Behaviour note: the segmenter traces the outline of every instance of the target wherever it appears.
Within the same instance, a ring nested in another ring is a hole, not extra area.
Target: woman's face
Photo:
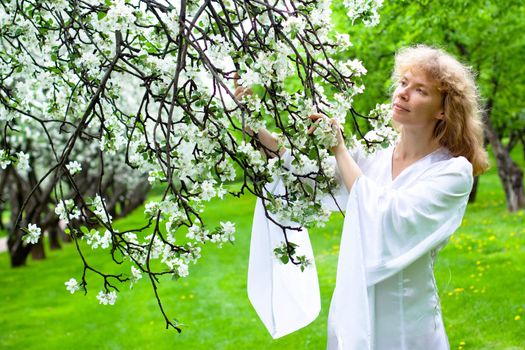
[[[443,95],[438,89],[437,83],[427,74],[421,70],[417,69],[412,69],[403,74],[393,95],[393,120],[406,127],[425,128],[431,128],[432,130],[439,119],[443,119]]]

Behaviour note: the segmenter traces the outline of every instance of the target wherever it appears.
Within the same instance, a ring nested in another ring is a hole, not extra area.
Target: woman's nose
[[[404,100],[408,100],[409,95],[406,87],[400,87],[398,91],[398,97],[402,98]]]

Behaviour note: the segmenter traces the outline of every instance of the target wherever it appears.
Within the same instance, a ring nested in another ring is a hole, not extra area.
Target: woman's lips
[[[411,112],[408,109],[396,103],[393,105],[395,110],[402,111]]]

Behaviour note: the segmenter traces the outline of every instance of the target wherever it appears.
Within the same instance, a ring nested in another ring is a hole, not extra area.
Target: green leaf
[[[98,20],[102,20],[105,16],[106,18],[107,12],[103,12],[101,11],[97,13],[97,16]]]

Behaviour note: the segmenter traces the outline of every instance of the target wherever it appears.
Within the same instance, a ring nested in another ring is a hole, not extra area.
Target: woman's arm
[[[278,141],[268,130],[262,128],[257,131],[257,135],[258,139],[264,147],[261,149],[268,157],[272,158],[277,155],[282,156],[287,149],[283,147],[279,148]],[[245,130],[249,135],[253,136],[255,133],[250,127],[246,125]]]
[[[331,119],[331,124],[336,130],[336,134],[337,144],[331,149],[335,156],[341,177],[348,191],[350,192],[353,185],[362,172],[357,164],[350,155],[344,143],[340,125],[336,119]],[[314,114],[308,117],[314,121],[316,121],[322,118],[328,118],[324,115],[320,114]],[[313,133],[315,126],[312,126],[308,131],[308,133]]]
[[[338,168],[344,183],[346,187],[349,192],[351,191],[353,185],[362,172],[357,163],[353,160],[345,146],[343,142],[340,142],[333,150],[336,160]]]
[[[278,155],[281,156],[285,153],[286,149],[285,147],[279,148],[278,140],[267,130],[262,128],[254,132],[250,127],[246,125],[244,129],[250,136],[254,136],[255,132],[257,135],[257,137],[263,146],[262,150],[264,154],[271,158]],[[248,95],[252,95],[252,89],[240,86],[237,81],[239,77],[237,73],[235,73],[234,80],[234,84],[235,88],[234,95],[236,99],[240,100],[243,96]]]

